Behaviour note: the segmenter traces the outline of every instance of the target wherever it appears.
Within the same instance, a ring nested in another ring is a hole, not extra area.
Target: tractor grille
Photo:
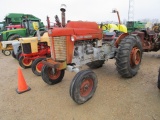
[[[24,55],[25,54],[30,54],[31,52],[31,47],[30,43],[23,43],[22,46]]]
[[[66,61],[66,37],[64,36],[60,36],[62,37],[54,37],[54,42],[55,56],[56,61]]]

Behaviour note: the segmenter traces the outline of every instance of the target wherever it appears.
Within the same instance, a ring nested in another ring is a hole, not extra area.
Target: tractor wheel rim
[[[10,51],[6,50],[5,52],[4,50],[4,54],[8,56],[9,54],[10,56]]]
[[[50,69],[49,67],[48,74],[49,78],[53,80],[54,80],[58,79],[61,73],[61,71],[60,70],[56,70],[56,68],[54,74],[51,67]]]
[[[32,60],[26,58],[25,57],[22,61],[25,66],[30,66],[32,64]]]
[[[36,66],[36,70],[40,73],[42,69],[43,65],[42,61],[41,63],[40,61]]]
[[[134,47],[131,52],[131,64],[136,65],[138,65],[140,62],[141,60],[140,57],[141,59],[140,54],[140,50],[136,47]]]
[[[93,88],[93,80],[89,78],[85,79],[82,83],[80,87],[80,94],[83,98],[84,97],[88,96],[91,92]]]

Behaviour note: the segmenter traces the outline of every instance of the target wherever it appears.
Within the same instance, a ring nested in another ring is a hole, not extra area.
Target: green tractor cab
[[[39,31],[45,31],[45,29],[43,23],[38,19],[28,18],[24,18],[21,24],[21,25],[23,28],[16,29],[12,30],[8,30],[8,31],[1,32],[0,37],[0,41],[16,40],[21,37],[25,37],[36,36],[36,30],[34,30],[33,25],[33,23],[37,22],[35,23],[37,23],[39,27]]]
[[[128,32],[132,32],[136,30],[141,30],[145,29],[145,27],[146,23],[138,21],[127,21],[127,26],[126,24]]]

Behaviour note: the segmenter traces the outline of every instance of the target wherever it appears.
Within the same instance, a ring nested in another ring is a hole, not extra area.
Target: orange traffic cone
[[[19,66],[18,71],[18,89],[17,87],[16,91],[18,94],[31,90],[31,88],[27,86],[26,82],[25,81],[24,76],[23,76],[21,68]]]

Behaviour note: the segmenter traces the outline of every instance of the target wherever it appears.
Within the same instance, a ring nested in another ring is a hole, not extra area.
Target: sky
[[[19,13],[32,14],[39,18],[46,24],[46,18],[48,15],[53,23],[54,21],[54,16],[57,15],[61,18],[61,14],[60,9],[61,4],[66,4],[67,8],[66,9],[66,20],[76,20],[93,21],[97,22],[112,21],[118,22],[118,20],[116,14],[113,14],[112,11],[113,9],[117,9],[119,12],[121,20],[122,22],[124,19],[128,20],[128,18],[129,0],[0,0],[0,5],[1,3],[0,10],[0,21],[3,21],[4,17],[9,13]],[[160,19],[159,9],[160,7],[160,0],[134,0],[134,20],[149,19]]]

